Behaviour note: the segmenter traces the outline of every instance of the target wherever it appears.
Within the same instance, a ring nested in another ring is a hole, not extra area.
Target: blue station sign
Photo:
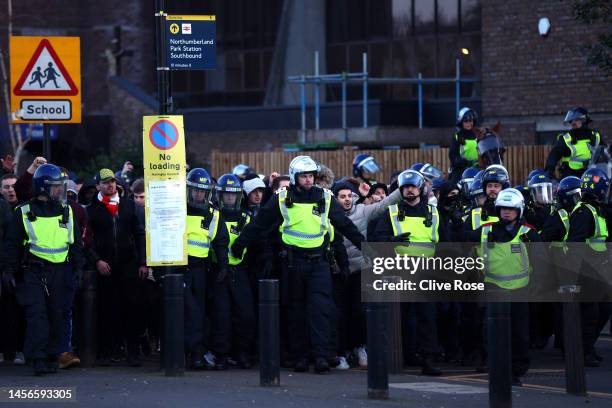
[[[216,16],[212,15],[166,15],[167,61],[167,67],[171,70],[211,70],[216,68]]]

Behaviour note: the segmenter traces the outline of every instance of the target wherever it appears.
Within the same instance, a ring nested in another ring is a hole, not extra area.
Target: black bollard
[[[511,332],[510,315],[511,305],[507,302],[492,302],[487,305],[487,327],[488,349],[489,373],[489,407],[494,408],[510,408],[512,405],[512,394],[511,339]]]
[[[280,339],[279,316],[279,281],[275,279],[261,279],[259,282],[259,343],[260,365],[260,386],[280,386]]]
[[[565,360],[566,382],[566,392],[570,394],[583,396],[586,395],[586,381],[584,365],[584,357],[582,340],[581,319],[580,304],[574,301],[562,303],[563,311],[563,340]]]
[[[390,374],[401,374],[403,369],[402,333],[401,306],[399,292],[394,290],[390,297],[388,307],[388,346],[388,370]],[[390,276],[387,280],[394,283],[400,283],[401,278],[397,276]]]
[[[85,270],[83,273],[81,288],[80,320],[79,355],[82,367],[94,367],[96,362],[97,316],[96,300],[97,276],[97,271],[93,270]]]
[[[184,282],[182,274],[166,274],[163,280],[164,302],[164,340],[163,345],[164,349],[163,353],[165,376],[177,377],[184,375],[185,365],[184,336]]]
[[[367,335],[368,357],[368,399],[388,399],[389,394],[388,387],[388,358],[387,354],[388,338],[387,330],[388,312],[388,303],[369,302],[366,310],[367,318]]]

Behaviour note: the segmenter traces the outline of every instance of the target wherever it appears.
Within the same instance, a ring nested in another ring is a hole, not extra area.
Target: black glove
[[[406,232],[397,236],[392,237],[391,241],[394,242],[410,242],[409,235],[410,237],[410,232]]]
[[[16,285],[15,280],[15,275],[14,271],[10,270],[5,270],[2,274],[2,287],[7,293],[14,294]]]
[[[238,243],[234,243],[231,247],[230,249],[234,257],[238,258],[242,258],[243,252],[244,254],[245,247],[237,244]]]
[[[228,275],[228,267],[226,266],[220,266],[218,271],[217,278],[217,282],[220,283],[224,282],[226,279]]]

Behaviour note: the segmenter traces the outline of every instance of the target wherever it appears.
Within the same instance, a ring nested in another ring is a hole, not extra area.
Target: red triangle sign
[[[36,49],[13,90],[14,95],[47,96],[72,96],[78,94],[78,89],[50,43],[47,39],[43,39]]]

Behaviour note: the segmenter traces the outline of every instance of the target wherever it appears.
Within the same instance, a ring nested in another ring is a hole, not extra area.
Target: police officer
[[[556,202],[551,214],[546,219],[539,233],[544,242],[550,242],[551,258],[555,260],[556,272],[555,281],[554,289],[558,290],[558,288],[574,282],[575,272],[567,270],[566,255],[566,241],[569,230],[569,219],[572,211],[581,199],[581,180],[573,175],[560,180],[556,196]],[[551,333],[550,329],[552,322],[555,336],[555,346],[562,348],[563,344],[562,328],[563,324],[561,303],[549,304],[539,303],[539,310],[548,309],[552,306],[553,315],[542,316],[538,319],[538,315],[533,316],[540,322],[532,325],[532,337],[535,333],[533,341],[537,347],[545,346]],[[536,309],[531,311],[537,313]]]
[[[187,236],[188,266],[182,268],[185,286],[184,292],[185,310],[185,349],[189,354],[189,361],[191,369],[213,369],[214,363],[210,357],[205,357],[209,328],[209,324],[206,317],[207,281],[224,281],[227,274],[228,250],[229,238],[219,211],[212,204],[213,182],[207,171],[201,168],[194,168],[187,174],[187,220],[186,224]],[[217,262],[216,274],[210,272],[210,254],[211,248],[215,251]],[[210,347],[216,352],[224,346],[212,338]]]
[[[470,202],[469,195],[470,186],[473,181],[478,174],[479,180],[481,175],[479,170],[473,167],[469,167],[463,172],[457,185],[459,189],[462,207],[467,208]]]
[[[251,353],[255,340],[256,333],[254,303],[245,255],[249,251],[244,251],[241,256],[235,256],[230,249],[228,255],[228,278],[221,281],[217,281],[212,284],[213,311],[212,316],[212,337],[217,345],[215,351],[215,358],[216,368],[221,370],[227,368],[227,357],[233,350],[235,360],[241,368],[249,369],[252,365]],[[219,178],[215,187],[216,200],[225,224],[219,228],[225,228],[229,236],[228,250],[251,220],[250,214],[242,210],[241,203],[243,195],[240,180],[234,174],[225,174]],[[219,267],[214,256],[214,269]]]
[[[524,200],[522,194],[514,188],[509,188],[500,192],[495,201],[496,214],[500,221],[493,223],[487,223],[474,232],[469,234],[472,240],[481,242],[480,250],[485,262],[485,285],[489,288],[493,288],[520,293],[526,291],[530,280],[530,275],[533,269],[543,270],[537,250],[527,247],[526,242],[541,242],[541,238],[534,229],[523,221],[524,209]],[[519,385],[521,376],[525,374],[529,367],[529,310],[528,303],[520,302],[511,302],[512,363],[513,382]]]
[[[533,226],[538,230],[542,228],[547,219],[551,215],[552,209],[552,205],[554,200],[553,193],[553,185],[547,174],[540,174],[532,177],[528,183],[528,188],[531,199],[529,205],[526,205],[525,214],[525,219],[529,224]]]
[[[452,167],[452,171],[449,177],[450,183],[457,183],[464,171],[468,168],[477,166],[478,160],[478,147],[477,136],[473,130],[478,123],[478,116],[475,110],[468,107],[463,107],[458,113],[456,125],[456,131],[451,141],[449,152],[449,157]]]
[[[601,140],[600,133],[596,130],[590,128],[591,119],[587,110],[578,106],[568,111],[563,122],[567,125],[570,125],[570,130],[559,135],[547,159],[545,169],[551,178],[555,178],[555,169],[559,161],[562,161],[559,170],[562,178],[572,175],[580,177],[587,167],[593,152],[598,146]]]
[[[567,243],[586,243],[585,248],[579,248],[574,244],[569,247],[570,255],[575,251],[580,253],[570,257],[581,261],[579,282],[582,287],[580,292],[593,299],[610,293],[610,282],[601,274],[609,271],[608,256],[606,241],[609,235],[606,223],[604,205],[610,182],[605,172],[596,168],[586,170],[581,179],[582,200],[577,203],[570,216]],[[601,357],[596,352],[594,345],[600,333],[598,319],[607,319],[609,304],[593,302],[581,303],[583,339],[585,357],[584,361],[586,367],[596,367],[600,365]]]
[[[496,199],[499,193],[510,186],[508,173],[502,166],[494,165],[488,167],[482,175],[482,188],[485,195],[484,203],[479,207],[473,208],[465,221],[466,230],[475,230],[481,227],[485,223],[496,222],[500,219],[496,216],[495,203]],[[477,195],[478,189],[474,187],[474,194]],[[477,184],[473,186],[478,187]]]
[[[288,340],[290,352],[295,360],[294,370],[299,372],[308,370],[309,366],[308,339],[310,339],[312,353],[315,358],[315,371],[321,373],[329,370],[328,358],[331,328],[330,314],[333,310],[332,299],[332,286],[329,262],[325,256],[327,233],[330,223],[343,235],[360,249],[363,238],[355,226],[345,215],[339,204],[334,200],[330,191],[322,189],[314,185],[315,176],[319,168],[316,162],[308,156],[298,156],[292,160],[289,166],[290,188],[281,190],[261,208],[255,220],[245,228],[232,247],[233,256],[241,256],[244,249],[249,243],[267,236],[267,232],[274,228],[278,228],[283,246],[283,269],[281,277],[283,304],[287,307],[288,323]]]
[[[361,180],[366,183],[370,185],[376,184],[377,181],[375,180],[376,174],[381,172],[381,168],[372,156],[367,154],[359,154],[354,158],[352,166],[353,172],[354,177]]]
[[[376,242],[396,242],[405,243],[396,247],[396,252],[401,255],[432,257],[435,253],[435,247],[438,242],[448,242],[447,230],[445,224],[441,222],[437,208],[427,203],[424,193],[425,179],[420,172],[410,169],[401,173],[398,178],[398,185],[403,199],[400,203],[390,206],[377,225],[373,237]],[[436,303],[415,303],[417,322],[417,347],[422,360],[422,373],[426,375],[441,376],[441,371],[433,366],[433,356],[439,351],[436,324]]]
[[[44,164],[37,169],[33,177],[34,198],[17,208],[8,232],[6,244],[7,269],[4,278],[4,282],[14,282],[14,275],[20,264],[24,266],[23,279],[16,289],[18,301],[25,307],[27,326],[24,352],[26,357],[32,360],[35,375],[57,372],[57,359],[67,317],[63,312],[66,299],[72,293],[66,293],[65,282],[72,280],[67,275],[80,274],[84,262],[80,229],[76,223],[70,206],[66,204],[67,177],[58,166],[50,164]]]

